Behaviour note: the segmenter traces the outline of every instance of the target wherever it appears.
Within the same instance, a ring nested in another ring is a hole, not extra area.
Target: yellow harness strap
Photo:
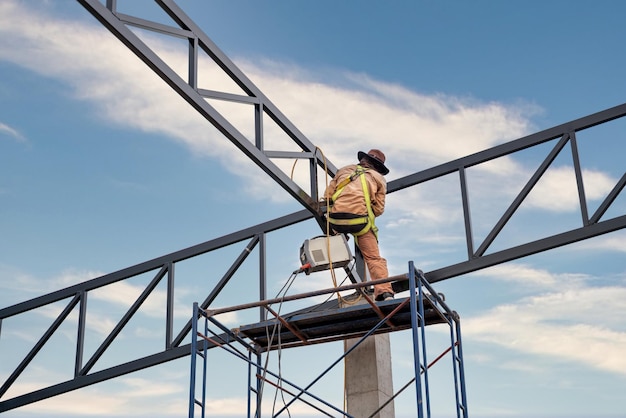
[[[366,223],[363,229],[357,232],[352,234],[355,238],[366,233],[371,229],[377,238],[378,229],[375,225],[375,217],[371,208],[370,195],[369,190],[365,176],[366,169],[358,165],[356,171],[338,185],[336,190],[331,199],[335,201],[341,193],[347,184],[354,180],[357,176],[360,177],[363,193],[368,214],[367,217],[354,218],[350,219],[339,219],[329,218],[329,222],[336,225],[356,225]]]

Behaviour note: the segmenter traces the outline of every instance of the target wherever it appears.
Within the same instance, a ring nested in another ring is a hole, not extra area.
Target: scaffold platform
[[[318,305],[254,324],[239,327],[237,331],[239,335],[247,338],[255,344],[263,351],[279,348],[276,344],[271,344],[268,340],[268,329],[274,329],[278,324],[279,334],[274,335],[273,341],[280,341],[280,349],[310,344],[322,343],[361,337],[373,328],[384,318],[389,317],[380,327],[376,328],[375,334],[411,329],[411,311],[408,297],[380,302],[367,301],[364,295],[357,292],[339,300],[335,299]],[[445,323],[446,319],[441,315],[434,302],[427,295],[424,299],[424,321],[425,325]]]
[[[202,309],[195,303],[192,323],[191,368],[189,407],[189,418],[195,417],[195,407],[200,407],[203,417],[205,411],[208,350],[218,346],[248,364],[248,418],[256,417],[261,403],[259,388],[266,373],[290,388],[279,388],[292,398],[276,416],[294,402],[301,401],[327,416],[341,416],[354,418],[346,412],[316,396],[308,390],[312,384],[328,372],[366,339],[373,335],[410,329],[412,334],[416,398],[416,414],[419,418],[430,417],[430,408],[428,374],[429,367],[445,354],[451,351],[457,414],[458,418],[467,418],[467,407],[459,315],[446,305],[442,295],[435,292],[420,270],[414,268],[413,263],[409,261],[409,274],[343,286],[219,309]],[[300,387],[261,365],[261,353],[275,350],[348,339],[354,339],[355,343],[348,349],[308,386]],[[430,364],[426,355],[426,326],[434,324],[445,324],[449,329],[450,347]],[[261,308],[274,317],[230,330],[218,321],[217,315],[251,308]],[[287,314],[281,314],[271,307],[285,302],[328,294],[350,291],[357,291],[352,295],[344,296]],[[405,286],[409,289],[408,297],[376,302],[366,290],[370,285],[391,282],[394,287]],[[202,358],[202,399],[195,397],[197,358]],[[246,349],[240,350],[237,345]]]

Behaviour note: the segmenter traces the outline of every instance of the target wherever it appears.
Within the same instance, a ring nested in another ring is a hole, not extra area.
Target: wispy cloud
[[[27,141],[25,137],[17,130],[4,123],[0,122],[0,138],[4,137],[8,137],[19,142],[25,142]]]
[[[179,383],[180,379],[174,383],[169,383],[167,379],[160,380],[158,385],[154,385],[154,380],[132,377],[116,379],[115,384],[120,390],[112,393],[103,387],[94,387],[72,392],[63,396],[57,396],[50,399],[28,405],[22,408],[26,412],[51,416],[122,416],[132,414],[143,415],[147,413],[162,416],[179,412],[186,409],[185,397],[183,392],[187,389]],[[37,368],[34,372],[38,378],[32,381],[38,383],[19,382],[8,392],[9,396],[32,391],[40,388],[42,384],[52,384],[62,380],[63,376],[56,375],[54,370]],[[145,402],[138,403],[136,398],[142,398]],[[170,379],[177,377],[169,375]]]
[[[523,136],[533,130],[532,117],[542,110],[525,103],[513,105],[442,95],[426,95],[361,74],[345,73],[327,74],[334,79],[325,81],[303,69],[274,62],[252,62],[235,59],[243,70],[287,116],[338,166],[355,161],[357,151],[379,146],[385,151],[392,170],[390,180]],[[18,1],[0,1],[0,59],[68,85],[70,94],[97,110],[104,122],[168,137],[197,154],[220,161],[229,172],[246,180],[251,197],[286,202],[288,198],[267,176],[259,178],[259,170],[107,31],[98,25],[53,18]],[[536,355],[557,356],[612,372],[622,373],[626,368],[623,352],[626,336],[615,321],[625,316],[626,291],[619,287],[590,287],[583,275],[558,276],[528,265],[509,265],[492,268],[485,276],[505,277],[517,286],[533,287],[539,293],[463,320],[464,336]],[[463,221],[458,200],[458,179],[451,178],[389,196],[389,208],[380,222],[387,231],[381,242],[397,260],[406,260],[406,254],[419,254],[426,266],[445,258],[448,263],[451,247],[464,244]],[[491,196],[478,202],[497,215],[500,201],[510,202],[534,170],[509,156],[471,170],[472,197]],[[548,172],[528,201],[531,208],[561,213],[576,210],[578,200],[571,167],[562,166]],[[131,305],[142,289],[122,282],[108,292],[94,293],[94,300],[117,308]],[[253,138],[250,107],[224,103],[214,103],[244,135]],[[602,171],[586,170],[583,175],[590,186],[589,199],[600,199],[615,181]],[[163,58],[184,73],[185,54],[171,45],[149,40]],[[54,290],[101,275],[97,272],[68,273],[46,285],[45,290]],[[41,282],[25,274],[13,274],[18,280],[0,285],[5,289],[40,289]],[[145,306],[148,316],[162,316],[165,295],[157,291]],[[127,400],[115,395],[101,414],[119,414],[128,407]],[[285,139],[270,124],[266,125],[268,149]],[[0,135],[24,141],[18,130],[0,122]],[[619,237],[601,241],[608,248],[624,252],[624,240]],[[241,400],[226,399],[215,405],[222,410],[232,410]],[[203,79],[223,80],[223,75],[215,69],[204,69]],[[298,289],[328,287],[328,282],[316,282],[313,277]],[[52,409],[65,412],[74,405],[58,399]],[[88,413],[93,398],[89,396],[74,413]],[[103,328],[111,329],[115,322],[103,320]],[[566,289],[559,288],[564,281],[572,285]],[[42,39],[46,39],[46,48],[40,48]],[[285,163],[283,168],[288,172],[291,164]]]
[[[354,162],[356,151],[372,147],[383,147],[392,168],[390,179],[424,169],[523,136],[533,129],[531,117],[542,110],[527,103],[507,104],[443,95],[423,95],[399,85],[373,79],[363,74],[324,72],[325,81],[307,70],[270,61],[252,62],[241,59],[234,59],[243,70],[290,119],[338,166]],[[258,199],[289,200],[288,196],[267,176],[260,178],[258,169],[240,152],[202,118],[112,35],[96,24],[53,19],[15,2],[3,2],[0,29],[3,37],[21,45],[20,54],[10,48],[0,48],[0,58],[71,85],[71,94],[93,106],[107,121],[131,128],[166,136],[184,145],[197,154],[217,158],[232,174],[248,179],[245,191]],[[529,200],[533,207],[555,211],[571,211],[577,208],[577,193],[570,167],[562,167],[549,173]],[[490,183],[514,185],[528,178],[532,172],[513,159],[506,157],[476,169],[490,172]],[[235,127],[252,140],[254,133],[250,106],[211,101]],[[187,50],[148,36],[145,41],[181,74],[186,72]],[[605,193],[615,182],[602,172],[590,171],[585,175],[595,186],[589,197],[593,199]],[[224,74],[208,63],[201,68],[202,80],[212,80],[206,88],[227,89]],[[275,144],[282,144],[284,136],[267,118],[265,138],[268,150]],[[494,188],[486,184],[490,191],[498,190],[510,196],[517,187]],[[446,207],[437,206],[431,213],[440,213],[442,218],[448,219]],[[305,175],[296,170],[294,179],[306,187]],[[293,164],[287,161],[279,164],[287,174]],[[38,47],[42,38],[48,39],[47,48]],[[26,27],[19,25],[23,21],[37,22]],[[406,209],[401,209],[394,217],[401,218]]]
[[[577,274],[555,275],[543,270],[524,265],[513,265],[495,267],[480,273],[495,279],[512,281],[544,289],[541,293],[504,305],[497,306],[479,315],[464,318],[463,329],[464,337],[499,345],[511,350],[529,354],[551,356],[563,361],[582,363],[589,367],[613,373],[626,374],[626,360],[622,354],[622,348],[626,342],[626,331],[623,327],[623,319],[626,314],[626,288],[619,286],[591,286],[592,278]]]

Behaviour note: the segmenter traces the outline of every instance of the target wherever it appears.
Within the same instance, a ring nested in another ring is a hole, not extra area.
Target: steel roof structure
[[[10,376],[0,386],[0,413],[110,379],[190,355],[189,337],[192,327],[192,318],[180,330],[174,327],[174,266],[187,260],[233,244],[245,244],[244,248],[218,282],[199,303],[201,309],[210,309],[213,302],[255,248],[259,252],[258,287],[259,301],[267,300],[265,264],[267,260],[266,237],[273,232],[313,219],[325,230],[325,214],[319,203],[318,171],[323,170],[333,175],[337,169],[302,132],[297,129],[286,117],[172,0],[155,0],[172,21],[171,26],[119,13],[115,1],[77,0],[84,7],[197,111],[302,206],[302,210],[168,254],[26,301],[0,309],[0,333],[3,320],[58,302],[63,302],[65,307],[49,328],[44,331]],[[466,260],[424,273],[428,282],[433,283],[625,228],[626,214],[605,219],[605,215],[626,185],[626,172],[622,175],[595,212],[590,213],[585,195],[576,133],[626,116],[626,103],[619,105],[450,162],[405,176],[389,182],[388,193],[393,193],[452,174],[458,177],[465,226]],[[580,224],[575,228],[501,250],[490,252],[491,245],[560,152],[567,148],[571,149],[572,161],[579,199]],[[472,226],[466,169],[551,141],[556,142],[539,167],[514,199],[483,241],[476,245]],[[94,371],[96,364],[140,307],[161,282],[167,287],[164,322],[165,338],[161,347],[153,354],[100,370]],[[73,354],[74,362],[73,378],[7,400],[5,394],[72,312],[77,309],[79,313],[76,329],[77,343]],[[90,292],[143,274],[150,274],[152,279],[139,297],[91,356],[85,359],[85,330],[88,309],[87,298]],[[188,75],[183,79],[130,28],[139,28],[186,41],[188,48]],[[241,94],[201,89],[197,84],[199,56],[209,57],[241,90]],[[223,115],[210,104],[211,100],[228,101],[254,109],[255,137],[250,139],[246,137]],[[300,186],[275,164],[276,159],[307,160],[309,169],[308,185]],[[265,149],[264,126],[270,123],[277,125],[300,151]],[[364,277],[362,260],[358,260],[359,274]],[[265,321],[262,311],[258,320]]]

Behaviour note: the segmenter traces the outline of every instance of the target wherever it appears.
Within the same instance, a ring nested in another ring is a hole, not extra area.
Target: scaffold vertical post
[[[428,284],[421,270],[415,268],[415,273],[417,278],[416,282],[418,287],[418,303],[420,319],[419,329],[421,333],[422,349],[422,357],[424,381],[425,399],[428,418],[431,418],[429,385],[428,370],[428,366],[426,344],[426,323],[424,305],[424,285]]]
[[[458,316],[455,316],[454,321],[454,329],[456,342],[452,340],[453,348],[453,354],[452,359],[454,372],[457,407],[457,418],[468,418],[468,414],[466,393],[462,346],[460,320]],[[460,393],[460,399],[459,399],[459,391]]]
[[[206,408],[206,401],[207,379],[208,355],[208,342],[206,338],[202,338],[202,349],[203,369],[202,390],[201,411],[202,409],[201,418],[205,418]],[[198,312],[195,318],[199,319],[200,313],[203,316],[204,330],[203,336],[208,336],[208,320],[204,313],[198,310]],[[193,340],[197,340],[198,335],[197,334],[193,336]]]
[[[192,336],[190,352],[191,361],[189,397],[189,418],[195,418],[195,406],[199,405],[201,409],[201,417],[205,418],[206,385],[207,361],[207,349],[208,349],[206,340],[203,340],[203,348],[200,354],[198,350],[198,321],[201,315],[201,313],[197,301],[193,305],[192,328],[191,332]],[[202,401],[196,400],[196,381],[197,357],[200,356],[203,358]],[[205,335],[207,332],[208,323],[205,319]]]
[[[423,325],[423,320],[418,319],[418,311],[416,295],[416,272],[414,267],[414,263],[410,260],[409,265],[409,294],[411,313],[412,337],[413,343],[414,368],[416,388],[416,401],[418,416],[418,418],[424,418],[423,405],[423,395],[421,377],[422,364],[420,358],[420,340],[418,330],[420,323]],[[427,369],[425,365],[423,369]]]
[[[195,400],[196,372],[196,364],[197,342],[197,324],[198,306],[197,302],[193,304],[192,331],[191,351],[190,355],[191,359],[189,398],[189,418],[194,418]]]

